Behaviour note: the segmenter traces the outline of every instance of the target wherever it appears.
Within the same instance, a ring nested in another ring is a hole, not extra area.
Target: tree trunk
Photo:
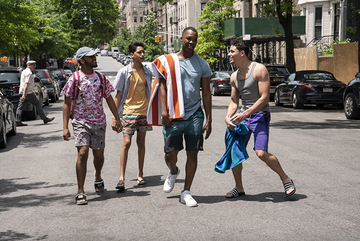
[[[290,73],[292,73],[296,71],[296,67],[294,55],[294,46],[292,28],[292,4],[293,0],[275,0],[276,8],[276,12],[279,19],[279,21],[282,26],[284,30],[286,43],[286,65]],[[283,6],[287,6],[286,16],[285,18],[282,14],[281,6],[283,3]]]
[[[288,14],[287,13],[287,17],[285,21],[280,21],[280,24],[283,26],[285,34],[286,48],[286,65],[290,73],[292,73],[296,71],[296,67],[294,53],[294,45],[292,29],[292,16]]]

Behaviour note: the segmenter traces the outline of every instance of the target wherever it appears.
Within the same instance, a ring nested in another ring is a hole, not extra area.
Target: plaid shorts
[[[75,140],[75,145],[76,147],[83,146],[89,146],[91,149],[96,150],[101,150],[105,148],[105,140],[106,124],[94,124],[88,123],[74,119],[70,122],[72,123]]]
[[[152,126],[149,125],[147,121],[147,116],[141,115],[134,115],[124,114],[121,119],[123,127],[123,128],[122,132],[127,134],[132,135],[137,131],[139,132],[152,131]]]

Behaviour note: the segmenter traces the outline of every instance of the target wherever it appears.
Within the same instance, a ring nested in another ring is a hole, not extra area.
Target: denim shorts
[[[203,150],[203,134],[202,134],[204,119],[204,114],[201,108],[186,120],[178,119],[172,120],[172,127],[168,127],[164,126],[163,128],[164,144],[164,152],[167,153],[178,150],[184,149],[183,144],[183,135],[185,139],[186,149],[188,151],[194,151]]]
[[[269,132],[270,120],[270,112],[264,111],[265,112],[259,111],[245,118],[244,122],[248,128],[249,129],[249,133],[241,136],[244,144],[246,147],[247,145],[252,133],[253,133],[254,137],[254,150],[261,150],[268,151]]]
[[[141,115],[132,115],[126,114],[122,116],[121,120],[123,127],[123,128],[122,132],[127,134],[132,135],[137,131],[139,132],[152,131],[152,126],[149,125],[147,121],[147,116]]]
[[[105,140],[106,124],[94,124],[88,123],[74,119],[70,122],[72,123],[75,140],[75,145],[76,147],[83,146],[89,146],[91,149],[96,150],[101,150],[105,148]]]

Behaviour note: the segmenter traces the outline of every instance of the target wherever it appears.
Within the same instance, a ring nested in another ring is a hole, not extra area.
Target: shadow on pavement
[[[348,120],[350,121],[338,120],[326,120],[326,122],[312,122],[290,121],[282,121],[272,122],[271,125],[272,128],[277,127],[275,128],[288,129],[359,129],[360,127],[360,122],[358,121],[354,121]]]
[[[8,230],[4,232],[0,232],[0,241],[4,241],[19,240],[23,240],[27,239],[34,238],[34,240],[44,240],[48,239],[48,236],[46,235],[41,236],[37,237],[31,236],[25,233],[22,233],[16,232],[12,230]]]
[[[201,196],[193,195],[194,198],[200,205],[201,203],[206,204],[211,204],[230,201],[232,202],[235,201],[242,201],[263,202],[269,202],[278,203],[292,201],[299,201],[299,200],[307,198],[307,196],[302,194],[295,194],[289,198],[285,197],[283,192],[269,192],[265,193],[262,193],[254,195],[250,195],[246,194],[246,195],[234,198],[225,198],[225,194],[220,196],[219,195],[215,196]],[[169,198],[180,198],[180,194],[175,196],[167,197]]]
[[[17,207],[18,208],[23,208],[37,206],[41,206],[49,204],[49,203],[67,198],[67,196],[59,196],[55,194],[39,195],[32,194],[16,196],[8,197],[4,197],[3,195],[12,193],[17,192],[26,191],[36,189],[46,188],[67,187],[77,185],[73,183],[67,183],[51,185],[48,185],[48,182],[19,183],[15,182],[23,180],[28,178],[15,178],[13,179],[0,179],[0,212],[5,211],[11,208]]]

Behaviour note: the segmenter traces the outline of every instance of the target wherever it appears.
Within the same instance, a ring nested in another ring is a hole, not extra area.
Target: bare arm
[[[117,111],[119,108],[122,96],[122,92],[121,91],[117,91],[114,101]],[[116,130],[116,125],[117,125],[116,123],[117,121],[114,115],[112,117],[112,124],[111,124],[113,129],[116,131],[115,128]],[[122,129],[122,124],[120,127],[121,131]]]
[[[235,83],[236,76],[237,72],[234,72],[231,76],[230,82],[231,86],[231,96],[230,101],[225,119],[226,124],[229,129],[233,129],[236,125],[235,126],[232,122],[231,124],[231,118],[236,112],[238,108],[239,102],[239,96],[240,98],[239,90],[236,88]]]
[[[202,97],[203,105],[205,110],[206,118],[206,122],[203,128],[203,132],[206,131],[205,139],[206,139],[210,136],[212,129],[212,99],[210,89],[210,77],[205,77],[201,79],[202,83]]]
[[[270,96],[270,81],[268,72],[265,66],[261,64],[257,64],[254,71],[254,78],[257,79],[260,98],[248,109],[241,113],[234,115],[231,119],[231,121],[238,123],[242,121],[248,116],[260,110],[269,102]]]
[[[69,141],[71,136],[70,132],[68,128],[68,126],[70,115],[70,111],[71,103],[72,99],[64,95],[63,113],[63,138],[65,141]]]
[[[118,114],[118,108],[117,108],[113,98],[110,94],[109,97],[106,98],[106,101],[112,113],[114,118],[115,118],[115,121],[112,121],[112,129],[118,133],[122,131],[122,126],[119,115]]]
[[[160,97],[161,115],[162,123],[163,125],[168,127],[172,126],[172,123],[168,115],[167,106],[167,95],[166,80],[162,78],[160,78]]]

